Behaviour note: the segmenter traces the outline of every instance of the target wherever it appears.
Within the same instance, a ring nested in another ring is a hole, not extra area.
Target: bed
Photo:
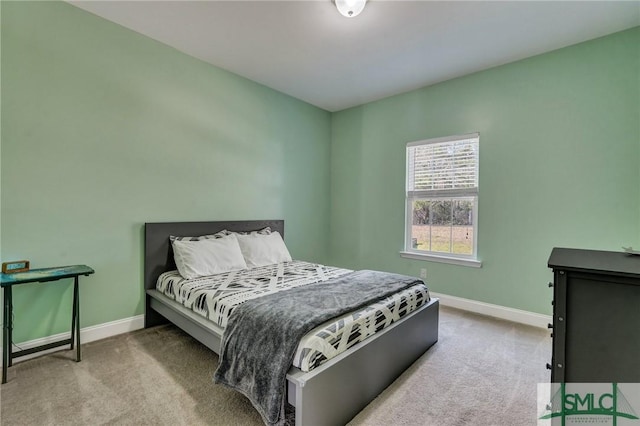
[[[304,371],[292,365],[286,376],[287,386],[287,401],[295,407],[295,425],[332,425],[345,424],[368,404],[431,346],[438,340],[438,299],[431,298],[417,309],[340,354],[309,371]],[[220,354],[223,328],[219,325],[187,308],[156,289],[156,284],[161,274],[176,269],[169,236],[195,236],[213,234],[225,230],[236,232],[249,232],[269,227],[284,237],[284,221],[280,220],[260,221],[145,223],[144,283],[146,294],[145,327],[150,327],[170,321],[215,352]]]

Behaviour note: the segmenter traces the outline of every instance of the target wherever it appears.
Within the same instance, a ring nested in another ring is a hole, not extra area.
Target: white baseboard
[[[547,328],[547,324],[553,321],[551,316],[531,312],[443,294],[430,292],[433,297],[439,298],[442,305],[515,322],[542,328]],[[144,314],[132,317],[83,328],[81,330],[81,340],[83,344],[144,328]],[[32,340],[14,345],[23,350],[69,338],[69,331],[54,335]],[[16,361],[26,360],[40,355],[66,349],[64,346],[20,357]]]
[[[113,321],[83,328],[80,331],[80,338],[81,344],[83,344],[140,329],[144,328],[144,314],[132,317]],[[14,350],[24,350],[61,340],[68,339],[70,335],[70,331],[20,343],[14,345]],[[68,346],[62,346],[16,358],[16,362],[18,362],[39,356],[45,354],[67,349],[68,351]]]
[[[430,292],[431,296],[439,298],[442,305],[451,307],[476,313],[506,320],[542,328],[547,328],[547,325],[553,321],[551,316],[487,303],[438,293]]]

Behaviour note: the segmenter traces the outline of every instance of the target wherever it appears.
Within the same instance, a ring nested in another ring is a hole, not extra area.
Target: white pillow
[[[196,240],[198,241],[178,240],[172,241],[175,262],[180,275],[187,279],[191,279],[203,276],[207,276],[236,270],[247,269],[236,235],[230,235],[223,238]]]
[[[243,256],[246,263],[249,268],[290,261],[292,260],[291,256],[279,232],[275,231],[270,234],[265,235],[256,233],[245,235],[237,235],[238,242]]]

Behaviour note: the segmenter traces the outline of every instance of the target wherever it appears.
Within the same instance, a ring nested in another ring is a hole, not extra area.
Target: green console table
[[[0,282],[4,294],[3,327],[3,351],[2,374],[2,384],[7,382],[7,368],[11,366],[13,359],[52,348],[69,344],[71,349],[76,348],[76,359],[78,363],[81,359],[79,310],[79,275],[87,276],[94,273],[93,269],[85,265],[75,265],[49,268],[35,269],[24,272],[6,274],[0,272]],[[12,347],[13,312],[12,293],[12,287],[16,285],[37,282],[46,282],[60,280],[73,277],[74,281],[71,333],[70,338],[24,350],[13,352]]]

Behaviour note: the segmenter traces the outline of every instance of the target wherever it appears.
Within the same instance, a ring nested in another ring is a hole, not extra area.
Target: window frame
[[[480,136],[478,132],[466,134],[442,137],[410,142],[406,144],[405,195],[405,235],[404,250],[400,254],[404,257],[415,259],[431,260],[462,265],[480,267],[481,263],[478,259],[478,211],[479,189],[479,154]],[[471,219],[473,230],[473,245],[471,254],[466,254],[414,249],[412,243],[413,211],[413,202],[419,200],[444,200],[469,199],[473,199],[473,206]],[[459,141],[469,139],[476,139],[475,174],[477,183],[475,187],[467,188],[410,191],[410,147]]]

